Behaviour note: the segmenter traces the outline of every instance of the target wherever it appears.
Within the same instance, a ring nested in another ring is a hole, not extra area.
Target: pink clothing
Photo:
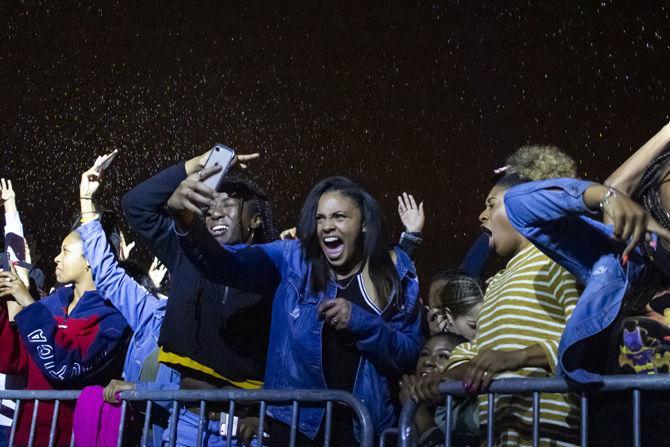
[[[77,401],[74,413],[73,431],[75,439],[75,445],[79,447],[117,447],[119,425],[121,418],[121,405],[113,405],[104,401],[103,396],[104,388],[100,386],[90,386],[83,389]]]

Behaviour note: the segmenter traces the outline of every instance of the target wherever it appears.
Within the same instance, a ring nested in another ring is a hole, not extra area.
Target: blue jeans
[[[178,416],[176,435],[176,447],[195,447],[197,439],[199,416],[185,408],[181,408]],[[219,435],[220,422],[208,420],[203,429],[201,447],[226,447],[226,437]],[[239,447],[243,445],[234,438],[230,444],[234,447]],[[168,438],[170,430],[169,429],[164,432],[163,440],[165,444]],[[254,438],[250,444],[255,447],[258,441]]]

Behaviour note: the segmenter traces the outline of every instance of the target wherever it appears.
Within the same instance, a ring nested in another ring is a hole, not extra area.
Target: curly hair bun
[[[575,161],[563,151],[557,147],[553,146],[530,145],[521,147],[506,160],[506,164],[510,166],[505,174],[516,174],[520,177],[533,181],[565,177],[574,179],[577,175]]]

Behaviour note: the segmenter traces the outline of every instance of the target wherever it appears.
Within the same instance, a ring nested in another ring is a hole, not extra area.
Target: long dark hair
[[[316,217],[318,205],[321,196],[328,192],[338,192],[354,201],[362,213],[362,225],[366,228],[365,232],[361,231],[360,238],[362,245],[362,258],[364,265],[367,261],[371,279],[374,285],[379,303],[383,309],[392,298],[391,294],[401,294],[401,285],[389,252],[388,236],[382,220],[382,211],[378,202],[358,184],[345,177],[330,177],[321,181],[311,189],[307,197],[301,211],[297,228],[297,236],[302,242],[303,254],[312,267],[310,279],[312,290],[316,292],[323,291],[331,275],[329,264],[320,246],[317,231]]]

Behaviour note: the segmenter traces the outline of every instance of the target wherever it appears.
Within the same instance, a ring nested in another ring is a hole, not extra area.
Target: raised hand
[[[5,208],[6,213],[16,212],[15,192],[14,192],[11,180],[7,180],[3,178],[0,181],[0,200],[3,204]]]
[[[398,196],[398,212],[401,220],[405,228],[405,231],[415,233],[421,233],[423,229],[425,221],[425,215],[422,202],[417,206],[416,202],[413,196],[404,192],[403,192],[402,196]]]
[[[167,269],[157,257],[155,257],[151,265],[148,273],[151,279],[156,287],[160,287],[167,273]]]

